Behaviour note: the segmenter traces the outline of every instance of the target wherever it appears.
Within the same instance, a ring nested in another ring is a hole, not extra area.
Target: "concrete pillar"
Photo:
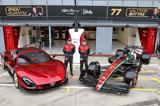
[[[51,32],[51,26],[49,26],[49,49],[51,54],[52,52],[52,48],[51,45],[52,47],[52,43]]]
[[[113,27],[97,27],[96,30],[96,53],[101,53],[105,54],[112,53],[112,36],[113,32],[112,34],[113,30]]]
[[[1,25],[0,30],[0,41],[1,39],[0,48],[0,53],[3,53],[5,51],[5,47],[4,36],[3,27]]]
[[[160,53],[160,26],[158,26],[157,31],[156,39],[155,46],[154,53],[159,55]]]

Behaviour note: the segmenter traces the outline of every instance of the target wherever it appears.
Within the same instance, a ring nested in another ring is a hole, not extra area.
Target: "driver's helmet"
[[[124,48],[127,53],[131,51],[130,50],[128,46],[127,46]]]
[[[126,51],[122,49],[118,49],[116,53],[116,56],[114,57],[118,58],[123,59],[127,57],[127,55]]]

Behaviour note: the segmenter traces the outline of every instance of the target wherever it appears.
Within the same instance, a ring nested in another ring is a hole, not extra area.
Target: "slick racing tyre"
[[[131,84],[131,88],[135,88],[137,84],[138,78],[138,72],[136,70],[135,75],[136,76],[132,79]]]
[[[136,69],[130,68],[128,69],[127,69],[124,75],[124,81],[125,83],[130,85],[132,89],[133,88],[136,86],[138,78],[138,73]]]
[[[88,74],[94,77],[95,78],[99,78],[100,72],[100,66],[99,62],[95,61],[96,62],[91,62],[88,67],[87,71],[87,75]]]

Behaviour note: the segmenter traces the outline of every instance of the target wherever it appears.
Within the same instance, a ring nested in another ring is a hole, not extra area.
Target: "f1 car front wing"
[[[118,83],[114,84],[110,83],[106,83],[101,87],[100,91],[105,92],[119,93],[122,94],[128,94],[130,90],[130,85],[125,83]],[[94,87],[95,88],[97,86],[98,82],[98,80],[93,77],[94,76],[88,75],[82,79],[81,78],[81,82],[88,86]]]

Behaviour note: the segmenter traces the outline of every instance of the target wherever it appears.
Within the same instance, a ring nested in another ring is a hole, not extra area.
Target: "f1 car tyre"
[[[150,63],[150,58],[151,58],[149,54],[143,53],[142,53],[141,57],[140,61],[141,59],[142,64],[146,64],[146,65]]]
[[[127,69],[124,75],[124,81],[126,84],[130,84],[132,89],[133,88],[136,86],[138,78],[138,71],[137,70],[133,68],[128,68],[130,69]]]
[[[19,89],[19,84],[17,76],[17,75],[14,71],[13,77],[14,83],[16,88]]]
[[[91,62],[89,65],[87,70],[87,74],[91,75],[92,76],[95,78],[99,78],[100,72],[100,63],[96,61],[95,62]]]
[[[131,88],[135,88],[135,87],[137,84],[138,76],[138,72],[136,70],[134,79],[132,79],[131,84]]]

